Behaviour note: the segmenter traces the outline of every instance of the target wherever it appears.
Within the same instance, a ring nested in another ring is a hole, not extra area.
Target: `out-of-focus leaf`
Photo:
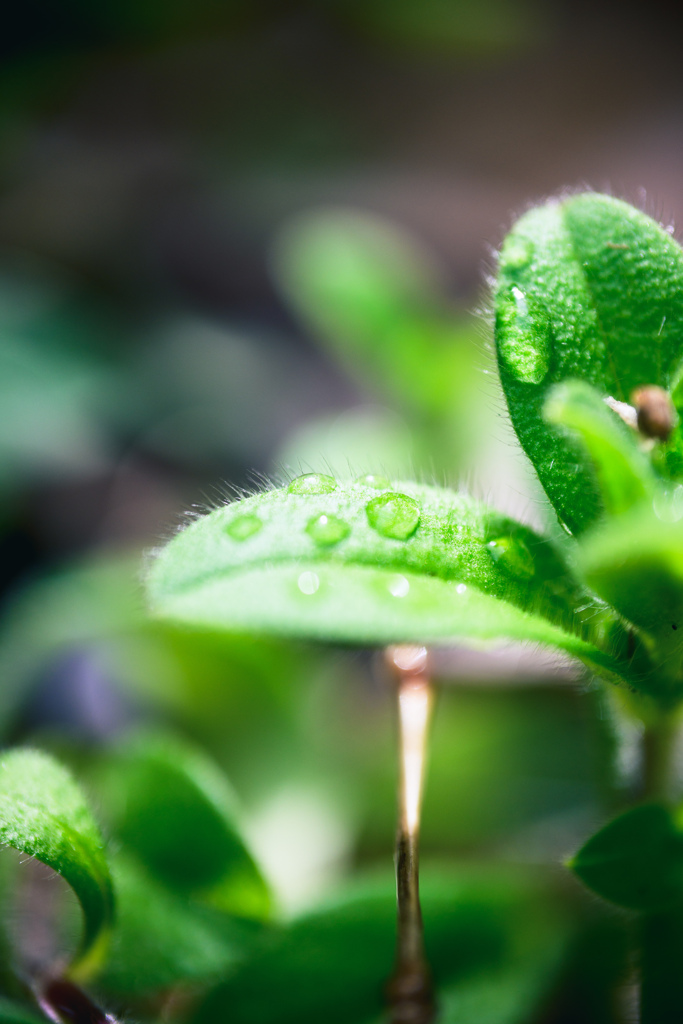
[[[546,421],[561,427],[571,435],[578,436],[592,463],[597,490],[606,513],[617,516],[640,502],[653,497],[655,489],[655,478],[650,461],[638,448],[635,434],[605,403],[596,389],[582,381],[570,380],[555,386],[550,392],[544,408]]]
[[[276,273],[287,296],[314,334],[327,343],[361,385],[371,384],[380,398],[398,403],[413,418],[415,426],[424,429],[424,464],[446,452],[453,472],[453,448],[463,456],[476,437],[477,409],[470,399],[475,383],[475,355],[480,347],[472,325],[449,310],[439,288],[438,275],[416,242],[387,221],[354,211],[318,211],[304,215],[283,233],[276,251]]]
[[[418,5],[406,0],[391,3],[386,0],[337,0],[337,5],[356,25],[376,38],[398,44],[411,51],[445,54],[460,53],[469,54],[496,53],[528,44],[536,40],[543,28],[543,9],[526,0],[515,0],[507,4],[499,0],[466,0],[456,3],[449,3],[442,0],[426,0]]]
[[[43,1019],[20,1004],[13,1002],[0,996],[0,1024],[44,1024]]]
[[[643,1024],[678,1024],[683,993],[683,977],[680,966],[683,955],[683,913],[680,903],[662,910],[644,914],[638,923],[639,959],[639,968],[641,988],[640,1007],[640,1019]]]
[[[625,203],[604,195],[586,193],[551,202],[522,216],[502,246],[495,297],[496,340],[501,379],[515,430],[561,520],[574,532],[580,532],[600,518],[603,508],[590,459],[577,444],[558,434],[543,421],[543,408],[551,385],[574,378],[590,382],[601,395],[628,402],[632,389],[647,383],[668,388],[681,357],[683,330],[683,250],[665,230],[644,214]]]
[[[269,641],[169,628],[167,624],[151,621],[145,609],[139,579],[139,556],[127,552],[78,564],[31,583],[6,609],[0,634],[0,728],[9,720],[29,688],[66,658],[84,653],[107,679],[126,688],[136,699],[160,704],[200,723],[204,727],[217,728],[216,718],[235,717],[255,684],[262,694],[259,709],[268,703],[281,714],[287,714],[287,678],[313,673],[315,659],[312,652],[303,653],[274,640]],[[230,724],[223,721],[221,729],[229,732]]]
[[[99,963],[111,927],[114,899],[112,884],[101,835],[83,795],[70,774],[52,758],[37,750],[19,749],[3,753],[0,758],[0,842],[38,859],[63,876],[73,889],[83,909],[85,925],[80,951],[70,970],[73,975],[84,975]]]
[[[212,993],[199,1008],[192,1024],[201,1024],[228,1016],[237,1024],[303,1024],[324,1019],[331,1024],[370,1021],[382,1014],[383,984],[392,973],[395,937],[395,895],[391,878],[384,881],[359,881],[335,902],[296,920],[278,933],[243,968]],[[459,990],[466,1006],[496,1006],[497,995],[502,1005],[500,1016],[490,1015],[491,1024],[521,1020],[522,1007],[527,1013],[551,984],[562,944],[566,941],[566,926],[550,894],[515,877],[435,877],[423,869],[421,888],[427,953],[444,1010],[457,1006]],[[519,970],[527,979],[519,987],[519,1016],[510,1015],[510,971]],[[543,978],[538,971],[539,959],[545,968]],[[490,989],[487,995],[482,990],[484,978]]]
[[[570,866],[586,885],[605,899],[629,909],[648,911],[663,909],[683,901],[683,836],[670,810],[660,805],[648,804],[630,810],[616,818],[588,840],[570,862]]]
[[[394,641],[489,640],[504,637],[554,646],[609,671],[621,671],[616,661],[596,645],[604,640],[605,613],[582,591],[552,546],[529,529],[465,497],[435,488],[374,478],[343,485],[327,475],[311,474],[295,479],[289,487],[261,494],[215,510],[181,532],[160,552],[150,571],[148,588],[152,612],[159,617],[218,629],[251,631],[360,644],[382,644]]]
[[[183,983],[216,980],[234,968],[257,938],[255,929],[171,892],[132,857],[120,853],[112,859],[112,870],[117,892],[117,915],[108,958],[97,984],[111,992],[133,994],[148,994]],[[197,848],[194,837],[188,833],[186,840],[188,857]]]
[[[671,500],[660,493],[651,505],[639,507],[617,521],[606,524],[587,535],[579,550],[579,564],[590,586],[656,643],[654,647],[652,675],[644,687],[664,700],[676,701],[681,695],[681,669],[683,662],[683,522],[666,522],[670,514],[680,514]]]
[[[99,792],[109,816],[111,828],[120,841],[137,855],[151,873],[175,892],[193,896],[230,913],[257,918],[268,914],[270,903],[268,888],[241,835],[236,799],[224,775],[202,752],[175,737],[157,734],[142,734],[124,744],[120,752],[110,757],[101,781]]]
[[[108,330],[107,318],[94,316],[93,311],[58,284],[16,274],[0,276],[0,484],[10,485],[19,480],[92,470],[101,466],[107,455],[107,425],[115,416],[115,407],[131,408],[131,402],[117,402],[123,384],[100,342]]]

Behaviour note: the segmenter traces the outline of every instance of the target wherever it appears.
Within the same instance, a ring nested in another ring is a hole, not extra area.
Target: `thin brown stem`
[[[36,986],[35,993],[37,1002],[47,1018],[55,1024],[117,1024],[116,1019],[96,1005],[82,989],[66,978],[51,978]]]
[[[387,988],[391,1024],[430,1024],[436,1013],[430,969],[425,956],[423,926],[419,893],[419,833],[428,736],[433,702],[433,688],[426,672],[427,654],[425,648],[407,647],[388,648],[387,657],[398,678],[397,692],[398,698],[400,762],[399,809],[396,848],[397,922],[398,931],[395,970]]]

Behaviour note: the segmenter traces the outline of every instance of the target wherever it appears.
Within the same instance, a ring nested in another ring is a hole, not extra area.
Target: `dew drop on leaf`
[[[464,584],[458,584],[456,587],[456,591],[458,594],[462,594],[466,592],[467,588],[468,587]]]
[[[351,529],[345,521],[333,515],[325,514],[320,514],[309,521],[306,528],[308,534],[316,544],[323,546],[330,546],[338,543],[349,535]]]
[[[509,236],[504,244],[500,256],[500,265],[502,270],[507,271],[523,270],[531,261],[534,249],[533,242],[529,239],[521,237]]]
[[[331,493],[337,489],[337,482],[333,477],[328,475],[315,473],[308,473],[300,476],[291,481],[288,488],[289,493],[296,494],[324,494]]]
[[[525,383],[540,384],[545,377],[549,367],[549,335],[547,322],[542,314],[531,312],[526,294],[520,288],[513,286],[508,294],[499,301],[498,312],[499,328],[497,332],[500,353],[509,370],[519,380]]]
[[[299,575],[297,583],[299,590],[306,595],[313,595],[318,591],[320,584],[319,578],[317,574],[311,571],[305,571]]]
[[[657,491],[653,500],[653,509],[657,517],[660,521],[670,523],[679,521],[683,516],[683,485],[680,484],[672,487],[663,487]]]
[[[241,542],[246,540],[261,530],[263,524],[260,518],[253,514],[245,514],[234,518],[226,527],[226,531],[230,537],[237,541]]]
[[[398,574],[393,576],[389,582],[388,587],[390,594],[395,597],[401,598],[406,596],[410,589],[410,584],[407,578],[402,575]]]
[[[356,482],[364,486],[370,487],[378,490],[382,490],[390,487],[390,483],[389,479],[380,475],[370,474],[366,474],[359,477]]]
[[[487,543],[487,550],[493,561],[514,576],[527,579],[532,577],[535,571],[534,560],[527,546],[521,538],[508,536],[496,538]]]
[[[384,537],[400,540],[406,540],[416,531],[420,518],[420,509],[416,501],[407,495],[396,492],[389,492],[372,499],[366,506],[366,514],[371,527]]]

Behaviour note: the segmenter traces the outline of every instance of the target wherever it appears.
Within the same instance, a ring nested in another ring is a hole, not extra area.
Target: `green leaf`
[[[292,706],[293,692],[288,680],[314,674],[319,660],[312,651],[293,650],[293,645],[276,641],[174,628],[166,623],[151,620],[144,605],[139,580],[140,553],[93,559],[37,579],[15,595],[5,612],[0,633],[0,730],[10,727],[22,700],[39,679],[72,657],[87,658],[106,678],[126,690],[134,702],[152,704],[217,733],[228,743],[233,729],[244,735],[245,717],[258,728],[249,696],[255,685],[270,702],[262,701],[283,727],[281,708]]]
[[[71,975],[83,976],[99,963],[111,926],[114,902],[113,889],[101,834],[79,788],[69,773],[51,757],[37,750],[20,749],[3,753],[0,760],[0,841],[42,862],[63,876],[73,889],[82,907],[85,922],[84,933],[79,953],[71,968]]]
[[[113,415],[129,414],[133,401],[120,401],[123,382],[113,363],[105,357],[103,341],[120,342],[109,311],[98,310],[81,295],[63,286],[63,282],[40,274],[32,275],[0,270],[0,485],[12,486],[29,480],[74,473],[90,472],[101,467],[107,456],[106,434]]]
[[[382,1015],[383,984],[392,974],[396,931],[394,886],[391,878],[358,880],[334,901],[295,920],[290,926],[274,934],[269,942],[200,1005],[192,1024],[228,1019],[236,1024],[302,1024],[324,1020],[332,1024],[371,1021]],[[506,878],[475,875],[439,876],[427,870],[422,872],[422,900],[427,954],[444,1011],[456,1009],[460,1002],[473,1010],[487,1005],[492,1012],[481,1018],[492,1024],[506,1024],[534,1011],[559,965],[559,949],[566,940],[566,924],[551,895],[543,885],[535,886],[511,873]],[[510,1013],[510,975],[515,972],[524,979],[518,987],[517,1015]],[[476,1015],[461,1020],[480,1020]],[[542,961],[543,974],[536,969]]]
[[[438,270],[416,241],[391,222],[353,210],[323,210],[310,212],[294,221],[283,234],[276,249],[275,269],[285,294],[314,336],[324,342],[365,391],[370,386],[383,402],[400,408],[413,432],[413,460],[433,473],[435,460],[452,474],[454,463],[465,461],[476,442],[482,416],[471,400],[480,375],[481,347],[472,321],[448,307]],[[348,450],[338,468],[346,464]]]
[[[222,977],[243,959],[257,937],[255,929],[214,910],[197,904],[171,892],[130,855],[120,853],[112,859],[112,870],[117,892],[117,916],[107,963],[98,978],[98,985],[111,992],[141,995],[174,987],[183,982],[205,982]],[[197,848],[193,841],[188,840],[188,857]]]
[[[11,1001],[0,996],[0,1024],[44,1024],[44,1019],[39,1016],[20,1004]]]
[[[229,913],[258,918],[269,915],[270,897],[268,888],[241,835],[236,798],[227,780],[218,767],[196,748],[171,735],[143,734],[128,740],[121,752],[110,757],[100,782],[99,793],[114,833],[123,844],[137,855],[151,873],[175,892],[193,896]]]
[[[331,477],[308,475],[282,488],[216,509],[181,532],[157,555],[147,582],[153,614],[194,625],[363,644],[383,644],[394,641],[437,642],[457,639],[490,640],[505,638],[534,641],[564,650],[610,671],[621,671],[616,661],[597,646],[605,640],[606,612],[578,585],[552,545],[527,528],[463,496],[433,487],[373,480],[341,485]],[[240,525],[246,518],[261,525],[244,540]]]
[[[680,699],[683,689],[683,521],[667,522],[670,515],[678,515],[678,497],[660,493],[652,504],[635,508],[631,513],[591,532],[579,546],[578,561],[586,579],[593,589],[643,632],[652,663],[646,678],[639,680],[637,670],[632,677],[636,686],[670,701]]]
[[[683,352],[683,250],[659,224],[627,204],[604,195],[588,193],[553,201],[522,216],[503,244],[495,293],[496,341],[501,378],[514,428],[561,520],[574,532],[580,532],[599,518],[604,509],[590,459],[579,446],[545,426],[542,410],[551,386],[573,378],[590,382],[601,395],[628,402],[632,389],[647,383],[668,388]]]
[[[570,862],[570,867],[587,886],[605,899],[626,908],[643,911],[653,911],[667,908],[683,899],[683,835],[679,829],[670,810],[660,805],[650,804],[637,807],[619,816],[590,838]]]
[[[469,334],[466,328],[452,320],[438,291],[434,269],[416,243],[389,222],[353,211],[321,211],[310,213],[294,222],[281,238],[277,253],[278,275],[286,294],[307,322],[338,352],[356,376],[360,369],[371,376],[384,392],[394,393],[410,408],[444,412],[462,383],[453,372],[464,362],[457,343]]]
[[[551,388],[544,407],[545,421],[561,427],[570,435],[577,436],[590,459],[594,472],[594,480],[605,512],[611,515],[621,514],[640,502],[653,497],[656,482],[650,461],[637,445],[637,435],[605,403],[597,390],[583,381],[570,380]]]

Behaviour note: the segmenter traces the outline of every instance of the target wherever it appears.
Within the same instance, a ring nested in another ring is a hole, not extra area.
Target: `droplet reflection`
[[[390,579],[388,586],[388,589],[391,595],[398,598],[404,598],[409,592],[410,588],[410,584],[407,578],[402,575],[398,574]]]
[[[400,540],[406,540],[416,531],[420,518],[420,508],[416,501],[407,495],[395,492],[388,492],[373,499],[366,505],[366,512],[370,525],[381,535],[388,538]]]
[[[320,584],[319,578],[317,574],[311,571],[306,571],[300,574],[297,581],[299,590],[306,595],[313,595],[318,591]]]

